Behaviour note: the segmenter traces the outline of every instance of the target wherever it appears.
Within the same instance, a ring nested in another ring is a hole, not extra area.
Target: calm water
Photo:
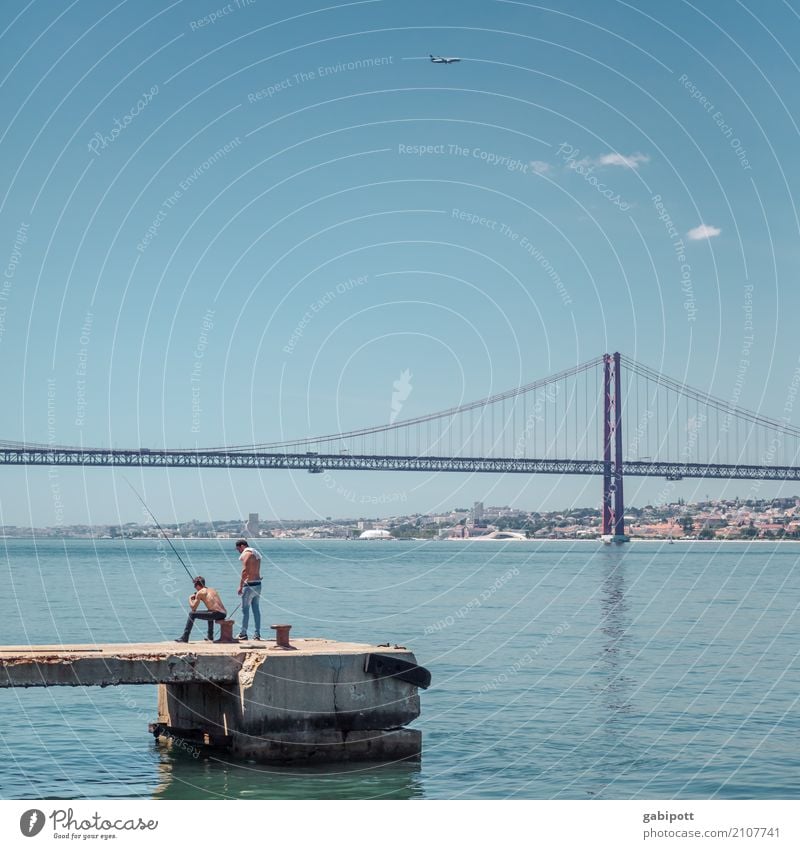
[[[0,797],[313,798],[800,798],[800,575],[797,544],[634,543],[617,549],[592,543],[265,542],[267,622],[291,621],[294,635],[407,644],[433,673],[433,686],[421,695],[424,750],[422,764],[293,770],[199,758],[155,746],[145,727],[156,714],[156,687],[1,690]],[[0,644],[168,640],[180,633],[189,588],[184,572],[161,542],[39,542],[6,539],[0,547],[7,595],[0,631]],[[239,569],[231,541],[181,543],[186,558],[232,606]]]

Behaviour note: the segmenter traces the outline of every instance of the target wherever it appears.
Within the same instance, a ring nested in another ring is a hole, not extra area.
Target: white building
[[[394,538],[388,531],[384,530],[373,529],[371,530],[367,530],[360,534],[358,538],[360,540],[393,540]]]

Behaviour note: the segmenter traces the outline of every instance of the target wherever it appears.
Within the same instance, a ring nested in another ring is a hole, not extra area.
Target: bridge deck
[[[327,470],[489,473],[604,475],[607,470],[603,459],[558,459],[522,457],[417,456],[304,453],[234,452],[218,450],[37,448],[0,446],[0,465],[169,467],[188,468],[243,468],[297,470],[323,472]],[[723,463],[644,460],[622,461],[622,473],[626,476],[660,477],[670,479],[691,478],[800,481],[800,467],[765,464]]]
[[[382,654],[409,653],[405,649],[337,641],[323,638],[291,639],[292,650],[280,649],[273,641],[223,644],[202,641],[183,644],[175,642],[77,645],[0,646],[0,688],[42,686],[109,686],[125,684],[190,683],[208,682],[224,684],[236,682],[238,674],[249,656],[268,654],[270,661],[278,661],[282,658],[315,655],[345,655],[377,652]]]

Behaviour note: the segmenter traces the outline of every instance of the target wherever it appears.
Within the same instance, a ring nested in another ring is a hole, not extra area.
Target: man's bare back
[[[192,610],[196,610],[200,602],[203,602],[210,611],[216,611],[225,614],[226,610],[217,591],[213,588],[203,587],[194,594],[195,601],[192,605]]]
[[[261,580],[260,571],[260,560],[252,551],[249,547],[241,549],[240,559],[243,564],[240,581],[240,591],[245,583],[253,582]]]

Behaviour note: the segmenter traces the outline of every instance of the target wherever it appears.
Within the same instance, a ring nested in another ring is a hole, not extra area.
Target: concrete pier
[[[417,677],[420,672],[413,654],[405,648],[346,643],[323,639],[293,639],[289,650],[273,642],[224,644],[200,642],[187,644],[175,643],[0,647],[0,688],[42,686],[108,686],[128,684],[158,684],[158,716],[149,730],[168,741],[177,738],[228,750],[233,756],[265,762],[305,762],[419,758],[421,751],[421,733],[404,727],[420,714]],[[378,667],[381,673],[365,671]]]

